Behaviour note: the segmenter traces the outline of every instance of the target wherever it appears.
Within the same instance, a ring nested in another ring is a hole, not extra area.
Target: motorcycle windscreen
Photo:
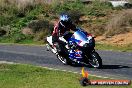
[[[87,41],[88,39],[86,35],[84,33],[80,31],[76,31],[76,33],[75,31],[73,35],[75,39],[83,41]]]

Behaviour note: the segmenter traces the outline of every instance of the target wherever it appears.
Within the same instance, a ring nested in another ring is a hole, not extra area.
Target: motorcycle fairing
[[[80,50],[76,50],[78,49],[74,50],[70,50],[69,54],[69,58],[73,60],[77,59],[75,60],[77,61],[81,61],[82,57],[83,59],[82,55],[82,51]]]
[[[79,46],[83,46],[84,44],[89,43],[89,39],[84,33],[79,30],[75,31],[77,32],[74,32],[73,36],[70,38],[71,41],[75,41]]]
[[[50,37],[47,37],[47,41],[51,44],[49,45],[53,45],[52,40],[52,36],[48,36]]]

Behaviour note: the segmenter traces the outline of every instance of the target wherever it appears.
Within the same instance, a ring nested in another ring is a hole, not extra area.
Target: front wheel
[[[91,58],[89,59],[89,63],[92,67],[97,68],[101,68],[102,66],[102,60],[98,53],[96,52],[92,52],[91,54]]]

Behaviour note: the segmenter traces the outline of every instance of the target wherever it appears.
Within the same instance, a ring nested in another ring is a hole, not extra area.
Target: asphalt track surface
[[[71,71],[80,73],[81,71],[82,66],[76,66],[64,65],[58,60],[54,54],[48,51],[46,51],[46,47],[44,46],[32,46],[14,45],[0,45],[0,61],[14,62],[17,63],[30,64],[34,65],[47,67],[57,69]],[[88,66],[85,66],[85,68],[90,74],[99,76],[115,78],[120,79],[132,79],[132,53],[130,52],[124,52],[106,51],[97,51],[100,55],[102,59],[103,63],[103,67],[102,69],[98,69],[92,68]]]

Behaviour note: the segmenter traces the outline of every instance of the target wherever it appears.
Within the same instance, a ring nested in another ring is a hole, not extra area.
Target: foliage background
[[[122,7],[118,7],[114,8],[110,3],[106,2],[102,2],[98,0],[96,0],[87,4],[83,3],[79,0],[75,0],[75,2],[70,1],[66,0],[59,1],[57,0],[52,0],[51,2],[47,2],[44,0],[0,0],[0,42],[9,42],[20,43],[30,41],[30,43],[35,42],[39,42],[43,43],[43,39],[52,32],[54,24],[54,21],[58,18],[61,13],[68,13],[71,17],[73,21],[76,25],[81,27],[87,31],[97,36],[101,35],[110,36],[121,33],[128,32],[132,30],[132,19],[128,19],[132,17],[132,9],[127,9]],[[27,32],[22,29],[26,29],[24,28],[30,29],[30,34],[26,33]],[[23,34],[23,30],[24,32],[26,34]]]

